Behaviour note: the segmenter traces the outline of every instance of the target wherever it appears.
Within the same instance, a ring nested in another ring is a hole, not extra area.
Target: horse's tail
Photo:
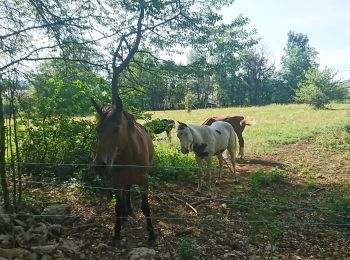
[[[244,119],[240,121],[240,125],[243,126],[249,126],[257,124],[254,122],[256,121],[251,121],[247,119]]]
[[[207,118],[201,125],[210,125],[216,121],[216,120],[211,117]]]

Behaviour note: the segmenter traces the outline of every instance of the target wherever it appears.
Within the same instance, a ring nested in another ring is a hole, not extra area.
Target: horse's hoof
[[[112,246],[117,247],[121,246],[122,245],[122,241],[120,236],[116,237],[118,236],[114,236],[112,240]]]
[[[218,186],[220,186],[220,181],[215,181],[215,185]]]
[[[151,246],[155,246],[156,244],[157,239],[157,235],[153,233],[154,234],[150,234],[148,240],[148,245]]]
[[[212,197],[211,193],[208,193],[207,196],[207,198],[211,198]]]

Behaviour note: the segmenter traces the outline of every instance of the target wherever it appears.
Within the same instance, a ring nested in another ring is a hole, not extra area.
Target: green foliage
[[[92,161],[92,153],[94,148],[95,136],[93,129],[94,125],[91,121],[85,120],[76,120],[66,117],[49,117],[42,119],[35,119],[25,122],[27,128],[21,134],[21,152],[22,160],[27,163],[33,163],[33,165],[24,165],[24,172],[32,174],[35,178],[40,179],[44,176],[49,176],[53,180],[66,180],[74,177],[81,178],[83,174],[87,174],[91,169],[86,166],[80,166],[76,165],[68,166],[59,165],[55,166],[49,165],[45,167],[45,163],[61,164],[90,164]]]
[[[275,89],[280,82],[278,82],[277,75],[275,70],[275,66],[269,60],[265,50],[262,46],[256,47],[255,46],[244,51],[242,55],[242,72],[240,73],[243,81],[245,92],[247,92],[246,97],[249,104],[254,105],[258,105],[267,104],[279,99],[274,97]]]
[[[286,182],[286,176],[276,170],[274,170],[268,173],[266,173],[262,170],[258,170],[260,171],[253,172],[250,176],[249,184],[251,189],[251,190],[256,191],[261,188],[261,187],[270,185],[272,183],[277,183]]]
[[[279,95],[280,102],[288,103],[294,97],[296,89],[299,83],[305,79],[305,73],[311,69],[317,68],[317,65],[315,61],[317,57],[317,53],[314,48],[309,45],[309,41],[308,36],[301,33],[297,33],[293,31],[289,31],[287,44],[284,50],[285,52],[281,62],[282,64],[281,76],[285,83],[279,90]]]
[[[315,69],[308,71],[305,76],[305,80],[299,83],[295,98],[296,101],[308,104],[312,106],[317,109],[321,109],[323,108],[332,101],[340,101],[345,100],[348,96],[348,92],[346,88],[338,81],[334,80],[335,74],[329,69],[327,68],[322,71]]]
[[[198,259],[198,257],[199,255],[197,242],[195,238],[187,237],[181,238],[177,245],[177,251],[181,260],[187,260]]]
[[[154,141],[155,137],[155,134],[158,134],[159,132],[163,132],[163,129],[165,129],[169,128],[169,125],[168,123],[159,119],[155,119],[150,121],[149,121],[144,124],[144,126],[146,129],[148,133],[152,138]],[[170,126],[171,128],[169,129],[173,128]]]
[[[186,109],[188,113],[190,113],[194,104],[196,100],[196,98],[191,92],[187,92],[187,94],[185,96],[185,102],[184,100],[185,109]]]
[[[182,180],[193,181],[195,180],[197,171],[197,163],[193,157],[184,155],[177,150],[165,144],[160,145],[155,145],[154,165],[152,173],[152,179],[156,181]]]
[[[40,114],[45,116],[52,115],[59,116],[57,115],[77,116],[90,114],[92,112],[90,98],[93,97],[103,103],[111,103],[107,97],[111,97],[109,84],[100,76],[92,70],[73,62],[69,63],[60,61],[50,61],[41,65],[38,69],[36,73],[32,73],[33,80],[31,82],[31,86],[33,90],[33,95],[22,101],[22,105],[26,105],[28,110],[35,111]]]

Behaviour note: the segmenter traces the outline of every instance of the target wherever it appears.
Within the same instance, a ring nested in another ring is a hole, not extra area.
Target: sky
[[[283,53],[283,49],[287,42],[287,34],[289,30],[308,35],[310,46],[314,47],[319,54],[317,62],[323,68],[326,66],[333,69],[337,74],[336,79],[350,79],[350,1],[346,0],[236,0],[230,7],[226,7],[221,11],[225,22],[229,22],[240,14],[250,19],[249,28],[256,28],[262,44],[266,47],[271,57],[275,62],[277,68],[280,68],[280,60]]]

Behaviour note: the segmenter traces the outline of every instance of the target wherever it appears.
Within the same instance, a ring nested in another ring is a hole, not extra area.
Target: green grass
[[[264,186],[267,186],[273,183],[287,182],[287,179],[285,175],[276,170],[266,173],[262,170],[251,173],[249,183],[250,188],[253,190],[257,190]]]
[[[161,111],[154,112],[153,118],[159,118],[168,117],[175,120],[189,123],[200,124],[209,116],[222,115],[242,115],[256,123],[254,126],[246,127],[244,135],[246,146],[246,155],[272,154],[277,152],[283,145],[294,143],[300,140],[306,139],[318,133],[329,131],[329,128],[336,129],[350,124],[350,104],[337,104],[333,105],[332,109],[324,110],[315,110],[306,105],[295,104],[289,105],[277,105],[272,105],[256,107],[238,107],[192,110],[191,114],[183,110]],[[172,132],[174,143],[178,145],[178,140],[176,137],[176,131]]]

